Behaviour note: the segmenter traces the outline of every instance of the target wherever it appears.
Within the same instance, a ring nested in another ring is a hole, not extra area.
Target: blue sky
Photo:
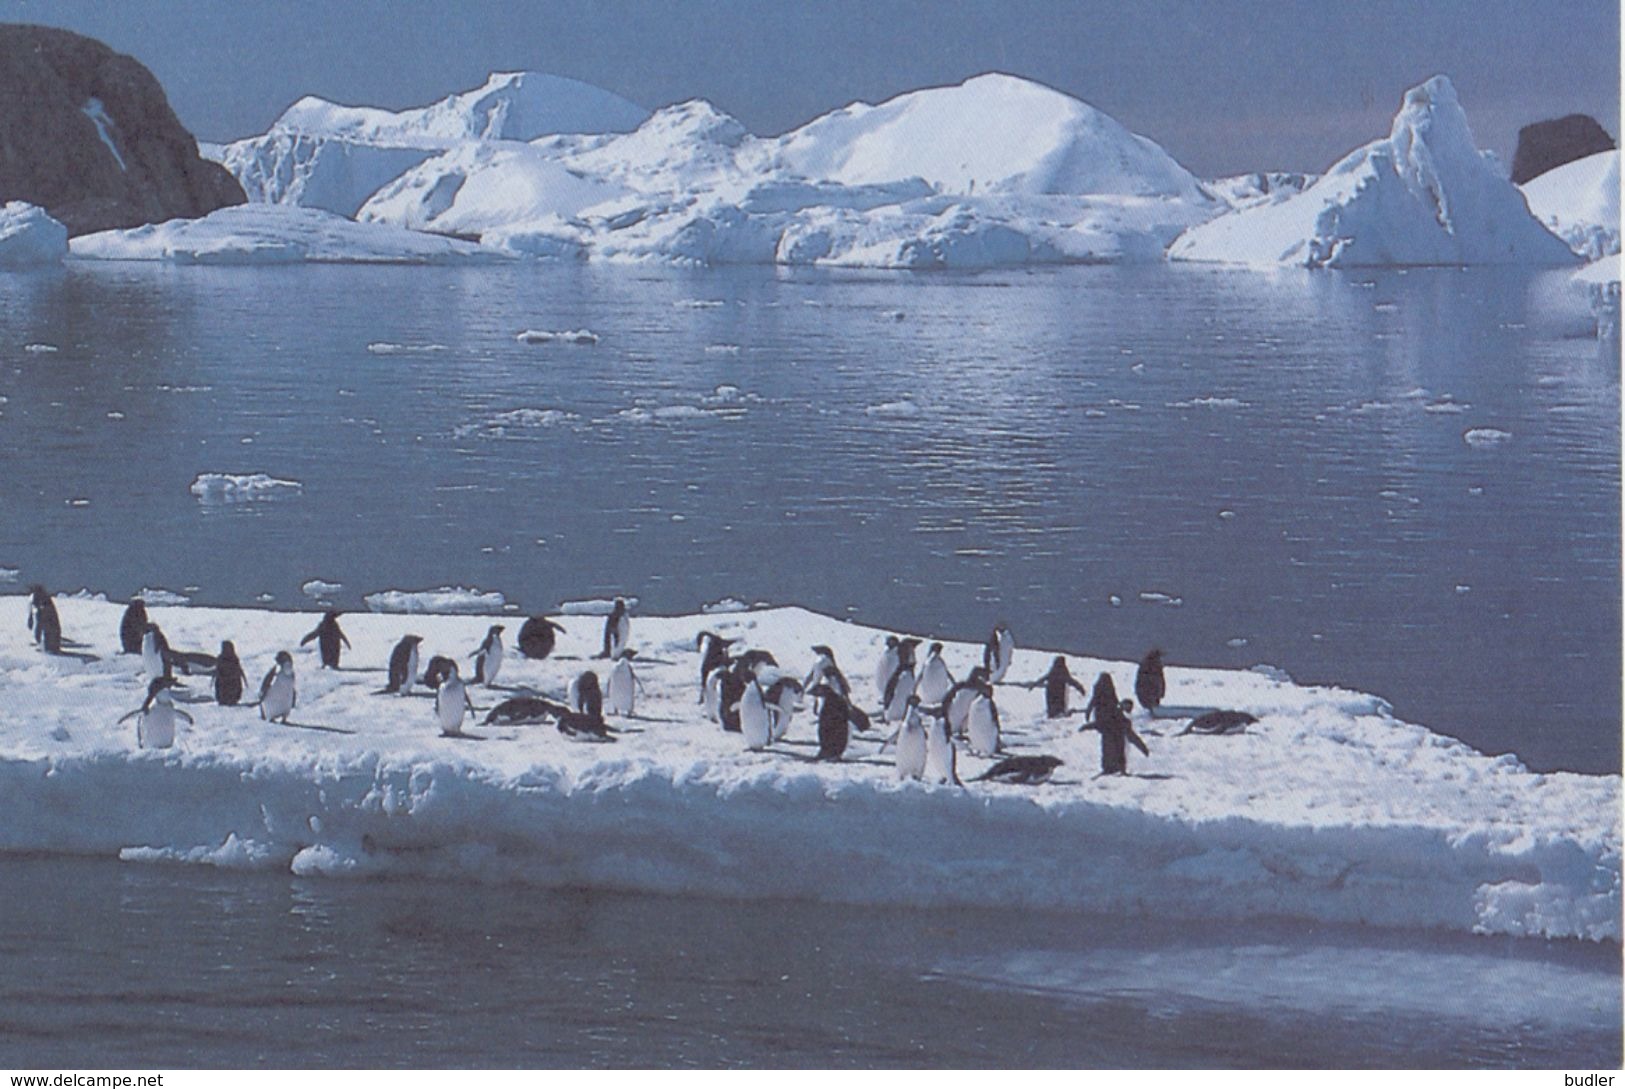
[[[704,0],[503,0],[352,0],[293,0],[241,5],[208,0],[0,0],[0,21],[49,23],[88,34],[140,59],[158,75],[183,123],[202,139],[222,140],[262,131],[287,104],[307,92],[358,105],[414,106],[478,84],[490,70],[534,69],[583,79],[650,107],[704,96],[760,134],[781,132],[831,108],[997,70],[1034,78],[1088,101],[1161,144],[1199,175],[1268,168],[1318,170],[1351,147],[1383,133],[1404,89],[1440,71],[1453,78],[1480,144],[1510,158],[1519,125],[1568,112],[1589,112],[1619,135],[1619,6],[1618,1],[1400,0],[1140,0],[1136,3],[1038,0]]]

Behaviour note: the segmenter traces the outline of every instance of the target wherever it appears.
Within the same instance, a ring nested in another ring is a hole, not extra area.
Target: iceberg
[[[1568,163],[1540,175],[1520,187],[1534,216],[1569,246],[1575,253],[1590,262],[1620,252],[1620,151],[1610,150]]]
[[[1438,75],[1407,92],[1388,136],[1351,152],[1301,192],[1278,202],[1254,205],[1191,228],[1175,241],[1168,253],[1175,260],[1261,265],[1322,267],[1509,264],[1562,265],[1576,262],[1567,247],[1531,215],[1522,195],[1476,147],[1452,83]]]
[[[1246,710],[1260,720],[1238,736],[1177,735],[1172,723],[1138,719],[1152,752],[1126,777],[1094,777],[1099,742],[1070,721],[1045,719],[1039,691],[1008,685],[997,690],[1006,745],[1013,753],[1052,753],[1065,764],[1042,788],[972,782],[992,761],[961,753],[962,787],[898,781],[877,733],[855,735],[845,762],[807,761],[813,716],[797,713],[784,743],[752,753],[695,706],[695,636],[702,628],[778,654],[790,673],[810,665],[809,645],[828,644],[854,677],[869,671],[887,632],[793,607],[632,619],[645,718],[608,745],[574,743],[550,727],[469,726],[484,742],[442,737],[427,701],[377,698],[390,648],[407,630],[424,636],[424,652],[464,656],[490,625],[488,616],[353,614],[345,619],[351,671],[323,671],[300,641],[316,614],[184,606],[165,610],[165,631],[176,644],[201,646],[232,637],[251,679],[262,675],[279,649],[293,652],[301,691],[293,725],[266,725],[249,709],[194,702],[172,750],[141,751],[120,715],[142,699],[135,664],[117,654],[120,604],[58,597],[64,630],[96,658],[46,657],[27,640],[24,595],[0,596],[0,850],[76,853],[353,878],[380,875],[765,898],[1122,913],[1148,910],[1192,921],[1270,916],[1349,924],[1616,941],[1620,940],[1620,777],[1528,772],[1514,756],[1494,756],[1395,718],[1383,699],[1334,687],[1298,685],[1278,673],[1168,667],[1170,700]],[[503,683],[557,696],[599,647],[600,624],[567,614],[555,657],[509,660]],[[1072,654],[1075,674],[1109,673],[1128,691],[1135,665]],[[1012,678],[1040,676],[1053,651],[1017,650]],[[947,643],[944,657],[957,674],[981,659],[979,644]],[[475,703],[487,708],[497,694],[474,688]]]
[[[41,208],[23,201],[9,201],[0,206],[0,268],[21,268],[58,263],[68,252],[68,237],[66,227],[54,219]]]
[[[281,498],[301,493],[304,483],[294,480],[275,478],[266,473],[234,474],[208,472],[198,474],[188,490],[202,502],[238,502]]]

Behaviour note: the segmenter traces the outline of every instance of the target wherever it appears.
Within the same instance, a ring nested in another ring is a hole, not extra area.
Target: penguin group
[[[1030,682],[1009,679],[1017,648],[1011,630],[1002,621],[991,630],[978,661],[953,663],[943,642],[888,634],[878,646],[875,664],[859,692],[829,644],[810,644],[811,665],[790,672],[774,651],[705,629],[694,636],[696,704],[745,751],[834,763],[850,758],[855,741],[866,739],[861,759],[882,762],[889,752],[896,779],[962,787],[961,755],[988,762],[971,780],[1031,787],[1048,783],[1063,761],[1051,754],[1028,752],[1023,721],[1007,734],[997,686],[1042,688],[1045,719],[1062,719],[1081,712],[1081,729],[1099,733],[1101,775],[1127,775],[1130,746],[1147,758],[1151,749],[1133,724],[1136,701],[1149,718],[1187,717],[1185,735],[1216,736],[1242,733],[1258,719],[1241,711],[1171,708],[1161,713],[1168,688],[1161,649],[1152,649],[1139,664],[1134,681],[1135,700],[1120,699],[1111,673],[1101,671],[1090,691],[1072,675],[1065,657],[1056,655],[1046,673]],[[648,694],[637,671],[645,661],[631,644],[631,611],[626,598],[616,597],[604,620],[596,660],[606,661],[605,673],[582,668],[555,694],[521,685],[499,686],[508,653],[504,624],[491,624],[476,647],[466,653],[467,673],[455,657],[426,653],[423,636],[405,632],[394,643],[385,664],[386,683],[376,696],[433,698],[433,715],[425,716],[446,739],[482,739],[464,730],[471,714],[486,728],[550,724],[568,739],[612,743],[629,728],[608,723],[637,719],[640,699]],[[120,652],[140,658],[144,687],[142,703],[117,721],[135,719],[138,748],[172,748],[182,723],[195,727],[195,720],[176,703],[197,703],[180,677],[207,676],[219,707],[252,707],[266,724],[288,725],[299,706],[299,684],[293,651],[278,649],[252,703],[243,704],[249,681],[233,640],[221,640],[217,653],[175,649],[138,595],[125,608],[118,630]],[[313,644],[321,670],[355,671],[340,664],[353,647],[340,625],[341,611],[329,609],[298,646]],[[50,594],[38,584],[30,589],[26,624],[35,642],[45,653],[63,653],[62,623]],[[519,657],[532,663],[552,659],[566,627],[544,616],[526,618],[515,643]],[[505,692],[489,709],[476,706],[475,689]],[[792,735],[804,710],[811,719],[799,738]]]

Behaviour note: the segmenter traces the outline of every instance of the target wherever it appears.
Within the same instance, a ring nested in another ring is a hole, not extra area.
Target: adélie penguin
[[[954,680],[942,657],[943,643],[937,642],[931,645],[926,661],[921,668],[919,678],[915,690],[923,702],[936,705],[944,700],[953,686]]]
[[[214,674],[214,693],[217,704],[224,706],[237,706],[246,687],[246,678],[240,660],[237,655],[233,642],[222,640]]]
[[[915,693],[915,679],[912,667],[903,664],[893,675],[884,693],[883,704],[883,719],[887,722],[901,721],[906,715],[909,698]]]
[[[60,620],[52,598],[42,585],[36,584],[30,587],[30,602],[27,615],[28,630],[32,633],[36,643],[49,654],[60,654],[62,647],[62,634]]]
[[[1064,656],[1056,655],[1053,660],[1050,670],[1040,679],[1030,683],[1029,687],[1043,686],[1045,693],[1046,717],[1051,718],[1064,717],[1068,712],[1068,688],[1075,689],[1080,695],[1088,696],[1088,692],[1071,674]]]
[[[924,773],[926,761],[926,728],[921,714],[919,697],[911,698],[907,715],[897,729],[882,747],[882,751],[895,743],[896,749],[896,775],[898,779],[920,779]]]
[[[978,692],[971,701],[967,712],[966,731],[970,751],[979,755],[990,756],[1001,751],[1000,722],[997,707],[993,700],[990,686]]]
[[[439,655],[433,655],[422,672],[421,682],[426,688],[437,689],[445,676],[449,674],[455,663],[451,658]]]
[[[895,636],[887,636],[884,650],[877,664],[875,673],[876,689],[884,701],[892,677],[897,672],[899,665],[899,639]]]
[[[787,733],[804,687],[792,677],[780,676],[772,681],[765,690],[765,698],[769,704],[778,710],[772,721],[772,741],[782,740]]]
[[[850,730],[855,721],[855,708],[826,682],[813,689],[811,694],[819,699],[818,722],[819,760],[840,760],[844,756],[850,737]]]
[[[143,669],[150,680],[163,676],[172,676],[172,667],[168,644],[160,629],[155,623],[149,622],[144,629],[142,638],[141,653]]]
[[[851,692],[849,683],[837,665],[833,650],[826,645],[816,645],[810,648],[817,657],[814,664],[802,683],[802,691],[810,692],[820,684],[825,683],[849,700]]]
[[[628,648],[621,651],[610,672],[605,693],[607,705],[611,713],[623,716],[633,716],[635,709],[637,691],[642,686],[633,669],[632,661],[636,654],[635,650]]]
[[[972,781],[992,781],[1023,785],[1038,785],[1048,781],[1056,768],[1062,765],[1063,761],[1051,755],[1024,755],[1008,757],[998,762]]]
[[[388,677],[385,692],[407,696],[417,681],[419,669],[419,645],[423,638],[413,633],[402,637],[392,650],[388,663]]]
[[[727,647],[735,641],[723,638],[705,629],[696,635],[696,649],[700,654],[699,678],[700,694],[699,702],[705,702],[707,685],[712,674],[716,671],[725,667],[727,663]]]
[[[160,676],[149,683],[147,695],[141,707],[122,716],[118,721],[122,723],[132,717],[137,717],[137,744],[139,748],[170,748],[174,744],[177,719],[185,719],[190,725],[194,721],[190,716],[173,705],[172,690],[181,686],[173,678]]]
[[[461,726],[466,712],[474,711],[474,707],[454,662],[451,668],[438,687],[435,700],[436,717],[443,736],[456,737],[462,734]]]
[[[473,654],[475,665],[474,682],[489,686],[493,685],[502,667],[504,651],[501,635],[506,627],[500,625],[491,625],[483,641]]]
[[[1135,694],[1140,704],[1153,712],[1161,703],[1166,693],[1166,683],[1160,649],[1151,649],[1141,662],[1137,671],[1135,683]]]
[[[565,633],[563,627],[544,617],[531,617],[521,626],[516,642],[521,654],[526,658],[538,660],[547,658],[556,647],[556,633]]]
[[[258,703],[261,719],[274,723],[279,719],[286,725],[287,717],[296,704],[297,692],[293,660],[290,653],[284,650],[277,653],[274,666],[267,674],[262,682]]]
[[[567,698],[571,709],[592,719],[601,719],[603,712],[603,699],[601,686],[597,674],[589,669],[577,675],[568,686]]]
[[[1015,646],[1012,633],[1006,624],[999,623],[994,628],[985,645],[983,665],[987,671],[989,681],[996,684],[1002,682],[1013,661]]]
[[[988,674],[985,666],[978,666],[973,668],[967,678],[953,686],[943,704],[944,711],[951,734],[956,737],[964,737],[970,705],[988,682]]]
[[[926,746],[925,763],[922,778],[927,782],[945,785],[963,785],[957,774],[957,753],[953,739],[949,735],[948,723],[945,716],[932,716],[926,727]]]
[[[343,614],[336,610],[328,610],[316,628],[302,638],[299,645],[304,646],[313,640],[317,641],[321,663],[324,668],[338,669],[340,664],[340,646],[348,648],[350,644],[337,623],[338,617]]]
[[[121,653],[137,655],[142,653],[142,643],[148,618],[144,600],[139,596],[133,596],[121,619],[120,628]]]
[[[746,748],[755,751],[766,748],[771,742],[773,730],[772,718],[777,709],[768,704],[758,682],[753,677],[745,685],[737,706],[737,714]]]
[[[615,658],[628,643],[630,623],[627,604],[623,597],[615,597],[611,611],[606,617],[603,634],[603,647],[596,657],[610,659]]]

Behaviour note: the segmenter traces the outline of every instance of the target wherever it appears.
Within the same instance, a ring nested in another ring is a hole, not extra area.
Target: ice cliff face
[[[1609,150],[1571,162],[1544,173],[1520,187],[1533,214],[1554,233],[1564,240],[1575,253],[1591,261],[1620,252],[1620,152]]]
[[[1280,202],[1246,209],[1189,230],[1169,250],[1174,259],[1248,264],[1321,266],[1474,264],[1567,264],[1574,260],[1565,246],[1530,215],[1521,195],[1476,148],[1453,86],[1446,77],[1438,76],[1407,92],[1388,136],[1359,148],[1328,169],[1323,177],[1300,194]]]
[[[244,200],[243,192],[229,173],[199,157],[195,141],[176,119],[158,82],[144,66],[92,39],[65,31],[38,26],[0,25],[0,201],[25,201],[43,208],[72,234],[158,222],[179,216],[195,217]]]

